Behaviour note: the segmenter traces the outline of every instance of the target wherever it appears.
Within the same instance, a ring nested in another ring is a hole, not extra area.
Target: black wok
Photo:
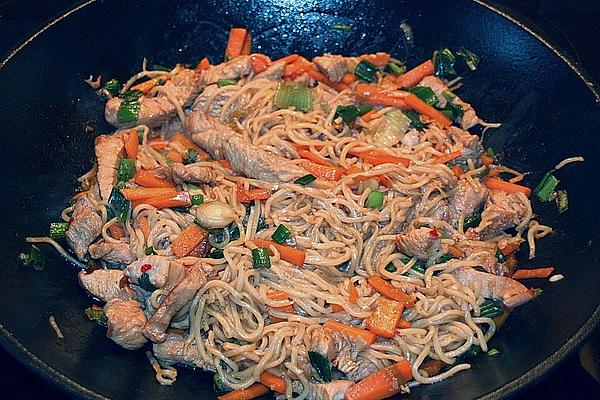
[[[523,263],[530,267],[553,265],[567,278],[555,284],[535,280],[532,285],[546,289],[542,296],[516,311],[490,344],[501,352],[495,357],[480,356],[473,359],[473,369],[435,385],[415,389],[408,398],[494,398],[509,395],[545,374],[581,342],[600,317],[598,222],[594,199],[598,192],[599,142],[596,137],[600,119],[599,99],[590,82],[567,58],[535,36],[529,28],[482,3],[464,0],[448,2],[404,1],[293,1],[289,0],[144,2],[131,0],[83,3],[78,9],[55,22],[0,63],[0,114],[4,161],[0,179],[4,202],[0,208],[0,236],[5,262],[0,271],[0,341],[17,358],[72,393],[85,398],[145,399],[214,398],[209,374],[182,370],[175,387],[158,387],[143,353],[123,350],[105,338],[103,329],[85,319],[82,310],[91,304],[77,283],[75,271],[46,248],[47,268],[41,273],[20,266],[16,257],[25,249],[24,236],[45,233],[49,222],[55,220],[75,188],[75,178],[91,167],[92,143],[96,134],[111,131],[102,118],[102,103],[83,81],[90,73],[124,79],[138,70],[144,55],[155,64],[194,63],[205,54],[214,62],[221,62],[228,29],[233,25],[251,28],[257,50],[276,58],[296,51],[310,57],[325,52],[355,54],[387,50],[413,65],[437,48],[466,46],[484,58],[478,71],[466,76],[461,96],[473,104],[485,120],[503,122],[503,128],[487,133],[486,144],[495,148],[504,164],[532,173],[523,183],[533,187],[545,172],[566,156],[583,155],[587,162],[560,171],[561,186],[569,191],[570,209],[559,216],[553,204],[533,204],[542,221],[554,227],[557,233],[539,242],[538,257],[530,262],[520,253]],[[413,27],[414,45],[403,39],[398,25],[404,20]],[[53,314],[67,337],[58,340],[48,323],[48,315]],[[332,24],[352,24],[352,33],[330,29]]]

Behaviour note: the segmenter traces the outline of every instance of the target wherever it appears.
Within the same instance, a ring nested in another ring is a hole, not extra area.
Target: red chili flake
[[[431,229],[433,230],[430,230],[430,235],[431,237],[436,239],[440,237],[440,233],[435,229]]]
[[[152,265],[150,264],[144,264],[143,266],[142,264],[140,271],[143,273],[145,273],[152,269]]]

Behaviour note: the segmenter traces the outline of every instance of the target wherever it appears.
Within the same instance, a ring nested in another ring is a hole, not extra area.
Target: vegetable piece
[[[415,95],[410,92],[404,99],[406,105],[413,110],[418,112],[438,123],[442,128],[446,128],[452,124],[452,121],[439,111],[425,102]]]
[[[56,240],[61,239],[65,237],[65,234],[68,229],[69,225],[67,222],[54,222],[50,223],[49,231],[49,235],[52,239]]]
[[[244,44],[242,48],[241,55],[250,55],[252,51],[252,42],[253,44],[252,36],[248,33],[244,41]]]
[[[314,175],[310,174],[308,174],[306,175],[301,177],[295,180],[294,183],[304,186],[306,186],[317,179]]]
[[[560,181],[557,179],[552,172],[546,173],[540,182],[536,187],[533,192],[540,200],[546,202],[552,200],[556,196],[555,191],[557,186]]]
[[[165,81],[170,79],[170,75],[164,75],[157,77],[153,78],[141,83],[132,86],[130,90],[135,91],[139,91],[143,94],[145,94],[155,87],[164,85]]]
[[[192,148],[188,148],[185,152],[183,160],[183,163],[186,165],[191,164],[197,162],[198,158],[198,152]]]
[[[395,74],[396,75],[401,75],[405,73],[406,72],[406,68],[403,66],[393,63],[388,63],[387,66],[391,73]]]
[[[556,193],[556,201],[559,213],[562,213],[568,210],[568,194],[566,190],[557,190]]]
[[[421,369],[427,372],[427,376],[430,377],[437,375],[440,373],[442,368],[446,365],[443,361],[434,359],[429,359],[422,364],[420,368]]]
[[[118,165],[116,177],[118,181],[127,181],[133,177],[136,171],[135,166],[135,161],[131,159],[121,159]]]
[[[481,158],[482,158],[482,164],[486,166],[492,165],[494,161],[494,158],[486,154],[483,154]]]
[[[531,194],[531,189],[520,185],[504,181],[500,179],[496,178],[485,178],[484,181],[485,186],[493,190],[499,190],[504,191],[508,193],[523,192],[528,198]]]
[[[241,55],[242,53],[248,32],[245,28],[232,28],[230,31],[226,49],[225,52],[225,60],[227,61],[232,59]]]
[[[413,297],[406,294],[379,276],[377,275],[372,275],[368,280],[369,285],[378,292],[387,297],[402,303],[405,307],[410,308],[414,306],[415,300]]]
[[[445,79],[451,78],[457,75],[454,66],[456,59],[455,55],[448,49],[446,48],[442,50],[436,50],[433,54],[434,74],[439,77]]]
[[[190,254],[200,243],[208,238],[208,232],[203,229],[199,226],[195,224],[191,224],[183,230],[179,236],[172,241],[171,245],[171,249],[177,258],[181,258]]]
[[[383,205],[384,199],[384,195],[382,192],[376,191],[372,191],[374,192],[370,192],[367,198],[366,207],[368,208],[375,209],[379,209]]]
[[[267,248],[256,248],[252,250],[253,268],[270,268],[271,266],[269,254]]]
[[[493,349],[490,349],[487,353],[488,356],[492,357],[500,353],[499,352],[496,348],[491,348]]]
[[[481,214],[479,213],[473,213],[465,218],[463,222],[463,230],[465,231],[470,228],[473,228],[478,227],[481,221]]]
[[[411,126],[418,130],[418,131],[422,131],[428,127],[428,124],[424,123],[421,119],[421,118],[420,114],[414,111],[410,110],[404,110],[403,113],[409,118],[411,122]]]
[[[480,61],[480,57],[474,53],[463,47],[461,47],[456,51],[456,55],[463,59],[463,60],[467,66],[471,71],[475,71],[476,70],[478,66]]]
[[[259,73],[265,71],[269,66],[269,59],[264,55],[260,54],[256,54],[251,56],[250,61],[253,69],[255,73]]]
[[[113,97],[118,95],[120,91],[120,84],[118,80],[116,79],[111,79],[104,85],[104,89]]]
[[[464,172],[462,167],[458,165],[453,165],[451,168],[453,172],[456,177],[460,177]]]
[[[137,91],[129,91],[121,95],[123,100],[120,104],[117,113],[117,118],[118,122],[123,123],[127,123],[136,122],[138,118],[140,107],[139,97],[141,96],[141,92]]]
[[[135,204],[147,204],[155,207],[161,209],[161,208],[184,207],[188,207],[192,205],[191,201],[191,197],[189,192],[178,192],[173,195],[164,195],[142,199]]]
[[[271,236],[272,239],[277,243],[281,244],[285,244],[286,241],[292,237],[292,232],[283,224],[279,224],[279,225]]]
[[[314,153],[308,150],[301,148],[297,147],[297,151],[300,157],[314,162],[318,164],[330,167],[334,167],[333,166],[329,161]]]
[[[493,318],[498,316],[502,314],[503,310],[502,303],[499,301],[487,299],[480,305],[480,316],[483,317]]]
[[[369,104],[390,106],[402,109],[408,108],[404,100],[406,96],[406,92],[396,92],[390,93],[383,90],[377,86],[360,83],[354,88],[359,99]]]
[[[261,383],[255,383],[245,389],[235,390],[225,394],[217,397],[218,400],[251,400],[266,394],[269,392],[269,388]]]
[[[476,178],[482,179],[486,177],[491,171],[492,170],[488,167],[485,167],[481,172],[473,176]]]
[[[21,263],[26,266],[30,266],[34,268],[34,270],[39,271],[43,271],[45,264],[45,260],[38,246],[32,244],[30,250],[28,254],[22,253],[19,256]]]
[[[172,180],[159,178],[152,172],[153,171],[140,169],[135,174],[133,178],[136,184],[144,187],[151,188],[175,188],[175,184]]]
[[[155,255],[157,254],[153,246],[150,246],[146,248],[144,252],[145,255]]]
[[[108,229],[110,236],[115,239],[119,240],[124,237],[126,236],[125,230],[121,227],[115,224],[112,224]]]
[[[136,201],[152,197],[167,195],[172,196],[177,194],[177,190],[173,187],[167,188],[142,188],[120,189],[121,194],[128,200],[132,201]]]
[[[397,268],[396,267],[393,263],[394,262],[390,262],[383,268],[387,271],[391,273],[397,272]]]
[[[142,232],[144,236],[144,240],[145,238],[146,242],[150,234],[150,226],[147,217],[138,217],[136,220],[138,225]]]
[[[340,24],[335,24],[331,26],[332,29],[337,30],[344,31],[348,32],[352,30],[352,28],[350,25]]]
[[[401,111],[397,110],[393,110],[386,113],[384,121],[379,126],[373,137],[373,142],[378,145],[384,147],[392,147],[400,142],[400,141],[410,126],[411,120]]]
[[[414,94],[429,105],[433,105],[437,104],[439,100],[431,88],[423,86],[417,86],[410,88],[404,89]]]
[[[200,72],[206,70],[210,67],[210,62],[207,57],[204,57],[197,65],[195,69],[196,72]]]
[[[506,260],[505,256],[504,255],[500,250],[501,249],[496,249],[496,253],[495,254],[497,259],[500,263],[504,263]]]
[[[343,175],[343,170],[337,167],[321,165],[311,161],[307,160],[302,160],[298,163],[298,167],[299,166],[315,176],[329,181],[338,181]]]
[[[412,326],[410,322],[403,318],[400,318],[396,327],[399,329],[407,329],[412,327],[410,326]]]
[[[85,309],[84,312],[85,316],[91,321],[95,321],[98,324],[105,327],[108,325],[108,321],[106,316],[102,308],[98,306],[94,305],[92,305],[92,306]]]
[[[272,300],[278,300],[280,301],[289,300],[288,294],[284,291],[277,290],[273,291],[267,293],[267,297]],[[268,309],[272,309],[280,312],[291,313],[295,313],[293,305],[289,304],[284,306],[278,307],[267,306]]]
[[[463,251],[459,248],[456,246],[452,245],[448,245],[448,252],[455,258],[459,258],[463,256]]]
[[[125,150],[126,154],[129,159],[135,160],[137,156],[139,148],[139,144],[138,135],[135,129],[131,129],[128,135],[124,145]]]
[[[296,111],[307,112],[313,110],[313,98],[311,89],[299,83],[292,83],[288,84],[284,83],[280,83],[277,88],[274,101],[275,106],[280,109],[286,109],[292,107],[294,107]]]
[[[231,170],[233,170],[233,168],[231,164],[228,160],[217,160],[218,164],[224,168]]]
[[[148,141],[148,146],[149,146],[155,150],[162,150],[166,148],[170,145],[168,141],[157,139],[153,139]]]
[[[412,367],[409,361],[404,360],[373,373],[349,388],[344,397],[344,400],[379,400],[384,399],[400,392],[402,386],[412,379]]]
[[[447,253],[438,258],[437,263],[444,263],[449,261],[450,260],[455,258],[452,254],[448,253]]]
[[[364,59],[359,62],[354,72],[355,76],[358,78],[368,82],[374,82],[375,78],[375,73],[378,71],[377,66]]]
[[[285,393],[286,389],[286,384],[284,380],[280,377],[266,371],[263,371],[260,375],[260,383],[268,387],[273,391],[281,394]]]
[[[308,353],[311,364],[321,379],[325,382],[331,382],[332,379],[331,374],[332,376],[331,364],[329,360],[325,357],[319,353],[314,351],[309,351]]]
[[[217,85],[220,89],[221,88],[225,86],[236,85],[237,83],[237,81],[233,79],[221,79],[217,81]]]
[[[396,84],[401,88],[412,87],[418,84],[424,77],[432,75],[434,72],[434,66],[432,60],[428,60],[423,63],[408,71],[403,74],[396,79]]]
[[[203,203],[203,196],[200,194],[195,194],[191,196],[191,201],[192,205],[199,205]]]
[[[252,240],[256,246],[269,249],[269,253],[273,256],[270,246],[273,246],[280,254],[281,259],[289,263],[298,267],[303,266],[306,257],[306,253],[304,251],[296,249],[267,240],[257,239]]]
[[[376,116],[378,112],[378,110],[372,110],[362,115],[361,118],[363,121],[367,123],[373,120]]]
[[[349,302],[352,304],[356,304],[358,300],[359,296],[358,290],[356,288],[354,284],[350,281],[349,280],[348,286],[349,298]]]
[[[461,156],[463,154],[459,151],[456,151],[439,157],[434,160],[433,159],[433,164],[444,164],[453,160]]]
[[[356,338],[360,338],[369,344],[373,344],[377,338],[376,334],[367,330],[362,329],[335,321],[331,320],[325,320],[324,327],[334,331],[344,333]]]
[[[401,157],[393,156],[383,152],[375,150],[373,150],[362,152],[351,150],[350,149],[349,154],[362,158],[366,162],[375,166],[388,163],[395,164],[401,164],[408,168],[411,160]]]
[[[239,202],[244,203],[249,203],[254,200],[265,200],[270,197],[271,193],[268,189],[251,189],[245,190],[242,184],[237,184],[237,198]]]
[[[548,278],[554,271],[554,267],[546,267],[548,268],[524,269],[520,269],[514,272],[512,276],[513,279],[521,279],[544,278]]]
[[[172,162],[181,163],[183,163],[184,160],[182,156],[179,152],[172,150],[173,151],[169,151],[166,155],[166,159]]]
[[[473,344],[474,345],[471,345],[467,351],[460,356],[462,358],[468,358],[473,357],[477,355],[481,352],[481,347],[477,345]]]
[[[397,301],[384,298],[380,298],[377,306],[374,312],[367,318],[366,325],[368,330],[379,336],[390,338],[394,338],[397,324],[401,317],[404,308],[403,304]]]
[[[390,61],[390,55],[387,53],[382,52],[378,52],[374,54],[366,54],[359,56],[360,61],[361,60],[365,60],[369,62],[377,67],[385,67]]]
[[[176,133],[171,137],[170,141],[176,142],[180,144],[187,149],[192,149],[196,151],[201,158],[207,160],[211,157],[197,145],[189,140],[183,133]]]
[[[300,56],[297,54],[292,54],[287,56],[286,56],[277,60],[273,61],[272,64],[282,62],[286,64],[290,64],[300,59]]]
[[[126,221],[129,215],[131,208],[131,202],[125,198],[117,187],[113,187],[110,195],[108,201],[108,206],[119,221],[124,222]]]
[[[349,85],[353,83],[359,79],[353,74],[347,73],[343,76],[342,81],[344,84]]]
[[[444,115],[449,119],[453,121],[457,121],[461,119],[464,115],[464,111],[461,105],[456,104],[450,101],[448,101],[445,107],[439,112]]]
[[[341,105],[337,107],[335,117],[341,117],[343,121],[347,124],[352,124],[358,118],[360,114],[358,108],[352,105],[345,106]]]

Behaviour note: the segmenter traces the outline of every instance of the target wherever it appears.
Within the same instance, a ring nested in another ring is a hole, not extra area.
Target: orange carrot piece
[[[109,232],[111,237],[118,240],[126,236],[125,231],[122,227],[121,227],[115,224],[112,224],[108,229]]]
[[[178,143],[187,149],[191,148],[195,150],[203,160],[208,160],[212,157],[197,145],[191,141],[182,133],[175,133],[170,140],[174,142]]]
[[[554,271],[554,267],[546,267],[548,268],[526,269],[520,269],[514,272],[512,276],[513,279],[521,279],[544,278],[548,278]]]
[[[400,318],[396,326],[399,329],[407,329],[411,327],[411,323],[405,319],[404,318]]]
[[[297,148],[297,151],[300,157],[307,160],[312,161],[318,164],[325,166],[333,167],[333,165],[328,161],[322,157],[318,155],[317,155],[310,151],[302,148]]]
[[[268,58],[264,55],[260,54],[256,54],[251,56],[250,61],[252,66],[255,73],[259,73],[265,71],[269,66],[269,62]]]
[[[267,293],[267,297],[272,300],[289,300],[289,297],[286,291],[277,290],[276,291],[272,291]],[[284,306],[278,307],[267,306],[267,308],[276,310],[282,312],[291,313],[295,313],[295,311],[292,305],[290,304]]]
[[[83,197],[87,195],[88,193],[88,191],[84,191],[76,194],[71,198],[74,200],[78,200]]]
[[[506,256],[517,251],[519,249],[520,245],[520,243],[515,243],[517,242],[513,243],[510,243],[505,246],[504,247],[499,249],[501,253],[505,256]]]
[[[296,62],[300,57],[298,54],[292,54],[274,61],[272,62],[273,64],[276,63],[282,62],[288,64]]]
[[[266,371],[263,371],[260,375],[260,383],[268,387],[273,391],[279,393],[285,393],[286,389],[286,384],[284,380],[278,376],[277,376]]]
[[[152,197],[160,196],[165,195],[175,195],[178,191],[173,187],[159,187],[157,188],[133,188],[125,189],[127,188],[120,189],[121,194],[128,200],[132,201],[136,201]]]
[[[147,217],[138,217],[137,219],[137,223],[142,232],[144,236],[145,240],[147,240],[150,235],[150,226]]]
[[[252,43],[253,41],[251,36],[250,33],[248,33],[244,41],[244,46],[243,44],[242,50],[240,55],[250,55],[252,51]]]
[[[310,63],[306,59],[302,57],[298,57],[294,62],[287,63],[285,67],[283,77],[291,77],[302,73],[306,69],[311,67]]]
[[[306,256],[306,252],[291,247],[279,244],[272,241],[259,239],[253,239],[256,246],[268,249],[270,254],[273,255],[273,253],[270,246],[273,246],[280,254],[281,259],[289,263],[298,267],[303,267]]]
[[[442,128],[446,128],[452,124],[452,121],[439,111],[421,99],[413,93],[409,93],[404,99],[407,106],[425,116],[438,123]]]
[[[349,154],[362,158],[366,162],[375,166],[387,163],[397,164],[401,164],[407,167],[410,165],[410,160],[406,158],[394,156],[375,150],[365,151],[363,152],[351,150],[350,149]]]
[[[457,165],[455,165],[451,168],[456,177],[460,177],[464,172],[461,166]]]
[[[307,160],[302,160],[297,164],[302,168],[309,172],[315,176],[330,181],[338,181],[343,175],[343,170],[337,167],[321,165],[311,161]]]
[[[137,156],[139,147],[139,141],[138,137],[137,130],[132,128],[129,133],[125,142],[124,146],[127,157],[128,158],[135,160]]]
[[[241,55],[248,35],[248,31],[244,28],[232,28],[230,31],[226,49],[225,52],[225,59],[228,60],[232,58],[237,57]]]
[[[341,305],[335,304],[331,304],[331,308],[333,313],[336,313],[344,311],[344,309]]]
[[[376,291],[389,298],[397,301],[403,304],[405,307],[410,308],[414,306],[415,301],[414,297],[408,295],[403,292],[379,276],[377,275],[372,275],[368,280],[369,285],[371,285]]]
[[[347,334],[353,337],[360,338],[369,344],[373,344],[377,338],[376,334],[367,330],[362,329],[331,320],[325,320],[324,327],[329,329],[335,331]]]
[[[271,193],[268,189],[253,189],[245,190],[242,184],[237,184],[237,198],[240,203],[248,203],[254,200],[265,200],[270,197]]]
[[[488,166],[493,164],[494,160],[494,158],[486,154],[483,154],[482,157],[482,161],[483,165]]]
[[[195,69],[196,72],[207,70],[210,66],[211,65],[209,60],[207,59],[209,58],[204,57],[197,65]]]
[[[306,68],[302,72],[306,72],[309,76],[315,80],[335,89],[337,91],[341,91],[346,89],[349,87],[343,82],[335,83],[330,81],[327,77],[312,67],[312,65],[308,65],[310,66]]]
[[[382,186],[386,187],[388,189],[393,189],[393,183],[391,179],[386,175],[378,175],[380,176],[376,176],[376,178]]]
[[[367,84],[357,84],[355,90],[359,99],[369,104],[390,106],[401,109],[405,109],[409,108],[405,101],[406,96],[407,94],[403,92],[395,92],[403,96],[392,95],[385,92],[378,86]]]
[[[192,206],[190,193],[188,192],[179,192],[174,195],[164,195],[142,199],[134,203],[134,208],[139,204],[147,204],[153,206],[157,208],[168,208],[175,207]]]
[[[420,82],[424,77],[434,74],[434,66],[432,60],[428,60],[421,64],[401,75],[396,79],[396,84],[401,88],[410,87],[414,86]]]
[[[387,65],[390,61],[390,55],[387,53],[381,52],[377,52],[379,53],[372,54],[368,54],[359,56],[359,59],[368,61],[378,67],[383,67]]]
[[[350,73],[346,73],[343,77],[341,81],[347,85],[349,85],[359,79],[356,76],[356,75]]]
[[[412,378],[412,365],[405,360],[380,370],[368,376],[349,388],[344,397],[344,400],[380,400],[394,395],[400,392],[402,386]]]
[[[190,254],[200,243],[208,237],[208,232],[207,232],[199,226],[193,223],[182,231],[180,235],[176,238],[175,238],[171,244],[171,249],[177,258],[181,258],[186,256]]]
[[[245,389],[235,390],[227,393],[223,395],[217,397],[218,400],[251,400],[264,395],[269,392],[269,388],[261,383],[255,383]]]
[[[448,154],[446,154],[437,158],[433,160],[433,164],[444,164],[453,160],[461,156],[463,154],[459,151],[455,151]]]
[[[149,188],[175,188],[175,184],[172,180],[166,179],[158,178],[152,171],[139,169],[134,176],[134,180],[138,185],[143,186]]]
[[[233,170],[233,168],[229,160],[217,160],[218,163],[224,168],[231,170]]]
[[[463,251],[459,248],[458,247],[453,245],[449,245],[448,247],[448,251],[453,257],[458,258],[462,257],[463,255]]]
[[[368,123],[374,119],[379,110],[376,110],[374,109],[364,114],[360,117],[363,121]]]
[[[508,193],[523,192],[528,198],[531,194],[531,189],[520,185],[504,181],[500,179],[496,178],[485,178],[484,181],[485,186],[493,190],[500,190]]]
[[[142,94],[146,94],[148,92],[153,88],[158,85],[161,81],[165,81],[170,79],[170,75],[161,75],[161,76],[153,78],[133,86],[131,88],[132,91],[137,90],[141,92]]]
[[[155,150],[160,150],[164,149],[169,146],[169,142],[162,140],[157,139],[153,139],[148,141],[148,145]]]
[[[349,281],[348,286],[349,298],[349,302],[353,304],[356,304],[359,298],[359,295],[358,291],[355,286],[351,281]]]
[[[374,312],[367,318],[366,325],[368,330],[379,336],[390,338],[394,338],[396,327],[402,315],[402,312],[404,308],[403,304],[397,301],[384,298],[380,298],[377,306]]]
[[[167,159],[177,163],[183,163],[183,159],[182,155],[179,152],[172,150],[166,154],[166,157]]]

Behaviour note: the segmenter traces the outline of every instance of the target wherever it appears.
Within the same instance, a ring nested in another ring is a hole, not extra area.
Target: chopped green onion
[[[143,272],[138,279],[138,282],[139,286],[148,291],[151,292],[155,291],[157,289],[154,284],[150,281],[150,278],[147,272]]]
[[[51,224],[50,222],[49,235],[50,237],[55,240],[64,238],[67,230],[68,230],[69,224],[66,222],[52,222]]]
[[[272,239],[277,243],[281,244],[285,244],[287,240],[291,238],[292,236],[292,232],[285,225],[281,224],[280,224],[271,236]]]
[[[221,375],[217,372],[213,375],[213,391],[220,395],[229,392],[233,391],[232,390],[225,382]]]
[[[217,81],[217,86],[220,88],[227,86],[236,85],[237,83],[237,81],[233,79],[222,79]]]
[[[486,166],[482,171],[474,176],[475,178],[482,179],[486,176],[491,172],[491,170],[490,168]]]
[[[33,267],[37,271],[43,271],[45,264],[45,260],[38,246],[32,244],[29,254],[22,253],[18,256],[23,265]]]
[[[361,60],[357,66],[354,72],[355,76],[362,80],[369,82],[374,82],[375,78],[375,73],[378,71],[377,66],[366,60]]]
[[[259,217],[259,218],[256,230],[257,232],[263,230],[268,229],[269,227],[269,226],[265,221],[263,217]]]
[[[150,246],[145,249],[145,255],[158,255],[153,247],[154,246]]]
[[[499,316],[504,312],[503,307],[501,302],[496,300],[486,299],[480,306],[480,316],[483,317],[493,318]]]
[[[184,164],[189,164],[196,163],[199,155],[197,151],[196,150],[192,148],[188,148],[185,152],[184,157]]]
[[[252,250],[253,268],[271,268],[270,257],[267,249],[263,248],[256,248]]]
[[[453,162],[447,162],[446,165],[447,166],[450,168],[454,167],[455,166],[457,165]]]
[[[85,317],[86,316],[90,321],[94,321],[98,324],[105,327],[108,325],[108,321],[106,316],[102,308],[94,308],[90,307],[84,310]]]
[[[325,382],[331,382],[332,378],[332,371],[330,361],[326,357],[319,353],[314,351],[309,351],[308,353],[310,361],[312,366],[315,370],[320,378]]]
[[[477,355],[481,352],[481,347],[477,345],[473,344],[474,345],[471,345],[467,351],[461,355],[462,358],[466,358],[473,357]]]
[[[542,201],[546,202],[552,200],[555,196],[555,190],[557,186],[560,181],[555,177],[551,170],[550,172],[546,173],[545,175],[535,189],[533,193]]]
[[[388,63],[387,66],[392,73],[396,75],[401,75],[405,73],[406,71],[406,67],[393,63]]]
[[[378,145],[384,147],[391,147],[399,143],[402,138],[411,125],[411,120],[401,110],[393,110],[386,113],[384,121],[379,126],[373,137],[373,142]]]
[[[539,288],[535,288],[534,291],[534,297],[538,297],[543,293],[543,289]]]
[[[191,196],[191,201],[192,205],[199,205],[203,203],[203,196],[200,194],[195,194]]]
[[[119,97],[125,101],[132,101],[137,100],[142,96],[142,92],[138,90],[130,90],[126,92],[119,95]]]
[[[456,51],[456,55],[457,55],[463,59],[469,69],[472,71],[476,70],[478,66],[480,61],[480,57],[474,53],[463,47],[461,47]]]
[[[345,31],[348,32],[352,31],[352,27],[350,25],[340,24],[333,24],[331,28],[335,30]]]
[[[383,205],[384,199],[384,195],[382,192],[376,191],[372,191],[374,192],[370,192],[367,198],[367,205],[366,203],[367,208],[377,209],[381,207]]]
[[[385,270],[392,273],[396,272],[397,270],[396,266],[392,263],[394,262],[390,262],[385,266]]]
[[[492,357],[500,353],[499,352],[496,348],[491,348],[493,349],[490,349],[487,353],[488,356]]]
[[[360,115],[363,115],[373,110],[373,106],[369,104],[360,104],[358,107],[358,111]]]
[[[438,263],[444,263],[449,261],[450,260],[455,258],[452,254],[448,253],[443,255],[438,259]]]
[[[308,185],[309,184],[317,179],[314,175],[310,174],[307,174],[295,180],[294,183],[304,186]]]
[[[304,85],[297,83],[292,83],[288,84],[284,83],[280,83],[277,88],[274,101],[275,106],[280,109],[286,109],[294,106],[296,111],[307,112],[313,110],[313,102],[312,91]]]
[[[559,213],[562,213],[568,210],[568,194],[566,190],[557,190],[556,193],[556,202],[558,209]]]
[[[433,53],[434,75],[444,79],[454,77],[456,73],[454,66],[456,59],[453,53],[448,49],[446,48],[441,51],[437,50]]]
[[[447,116],[450,120],[455,121],[459,119],[464,115],[464,111],[461,105],[454,104],[453,102],[449,101],[448,101],[443,109],[440,110],[443,114]]]
[[[481,214],[479,213],[473,213],[465,218],[463,224],[463,231],[465,231],[470,228],[473,228],[478,227],[481,221]]]
[[[118,181],[127,181],[132,178],[135,174],[136,170],[135,165],[135,160],[126,158],[125,159],[121,159],[118,166],[117,171],[116,177]]]
[[[112,212],[115,217],[122,222],[126,221],[129,215],[131,208],[131,202],[124,197],[120,191],[118,187],[114,187],[112,190],[108,200],[108,205]]]
[[[137,129],[138,139],[139,144],[142,144],[143,142],[144,128],[140,127]]]
[[[444,90],[442,93],[443,96],[449,101],[453,102],[456,98],[457,96],[452,91],[448,90]]]
[[[504,263],[506,261],[506,257],[504,255],[500,250],[498,247],[495,254],[497,259],[500,263]]]
[[[488,147],[486,151],[486,154],[491,157],[494,158],[495,158],[496,155],[495,152],[492,147]]]
[[[426,269],[425,265],[426,264],[421,261],[416,261],[412,268],[411,269],[416,272],[422,274],[424,274]],[[411,260],[410,258],[404,258],[401,260],[404,264],[408,264]]]
[[[128,123],[137,121],[140,109],[140,104],[137,99],[129,101],[127,100],[122,101],[117,112],[117,119],[119,123]]]
[[[343,121],[347,124],[352,124],[357,119],[360,114],[358,108],[352,105],[345,106],[341,105],[337,107],[335,115],[337,117],[341,117]]]
[[[405,89],[405,90],[414,94],[429,105],[433,105],[437,104],[439,100],[431,88],[423,86],[416,86],[414,87]]]
[[[117,96],[120,90],[120,84],[118,80],[116,79],[111,79],[104,85],[104,89],[111,95],[113,96]]]
[[[206,257],[209,258],[216,259],[220,259],[224,258],[223,250],[222,249],[212,248],[211,251],[206,254]]]
[[[414,111],[410,110],[404,110],[403,113],[409,118],[411,122],[411,126],[418,130],[418,131],[422,131],[428,127],[428,124],[422,122],[420,114]]]
[[[157,71],[161,71],[170,72],[173,68],[168,67],[163,65],[157,64],[153,64],[152,69]]]

